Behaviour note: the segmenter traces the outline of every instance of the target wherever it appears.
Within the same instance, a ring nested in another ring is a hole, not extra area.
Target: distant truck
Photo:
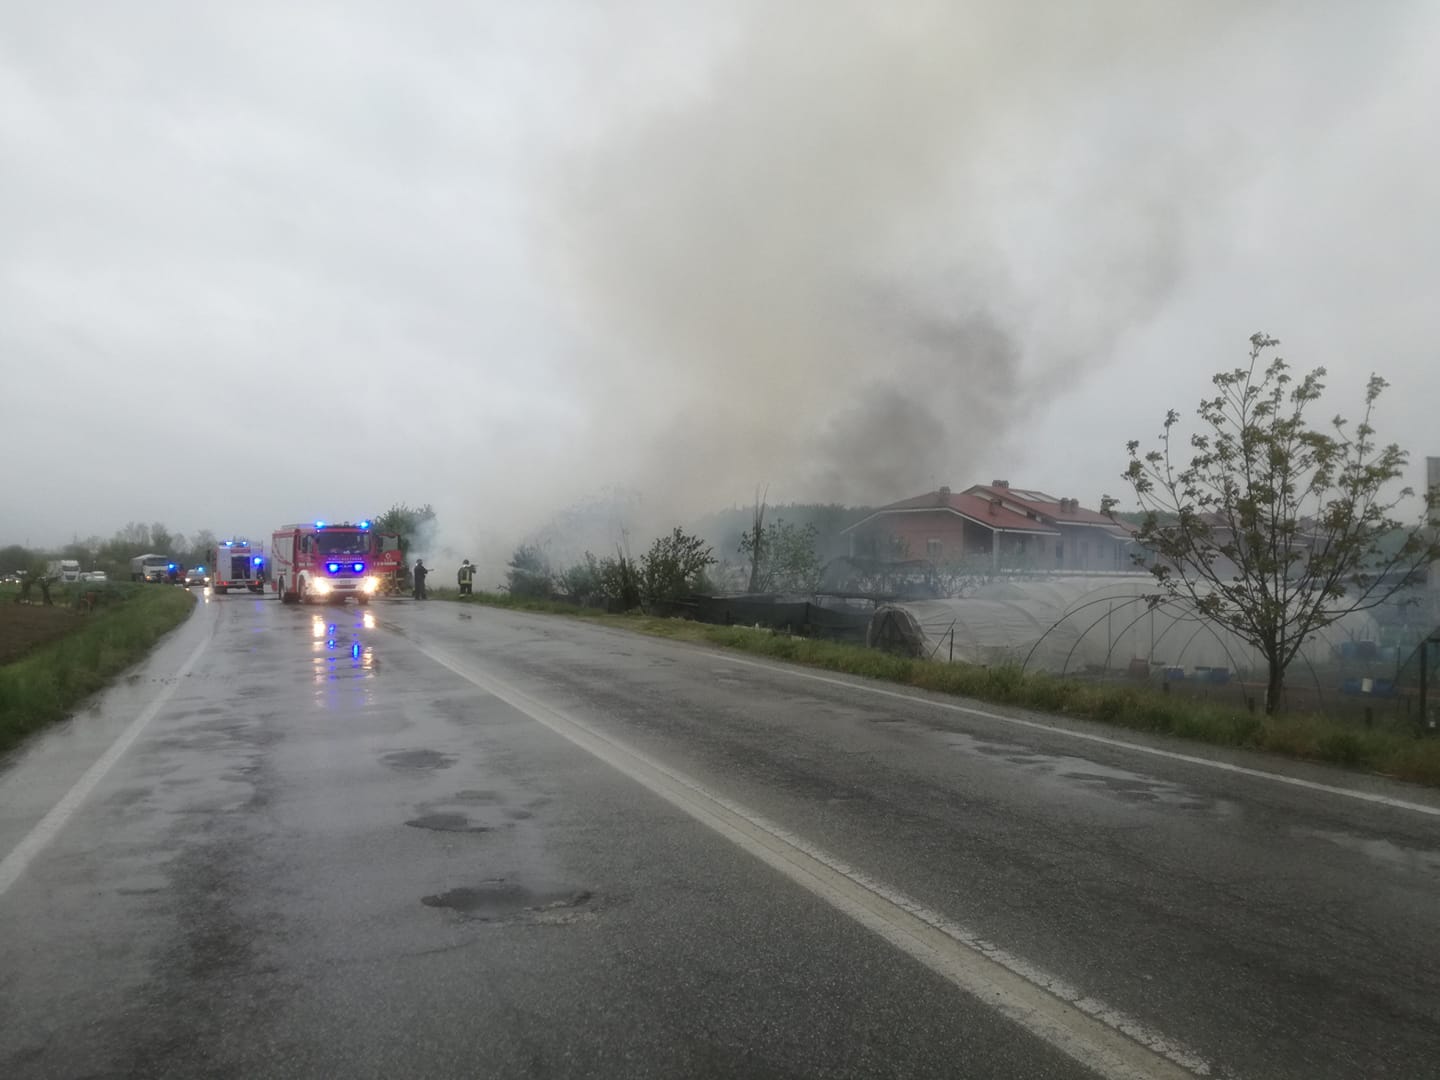
[[[167,582],[173,562],[168,556],[150,553],[133,557],[130,563],[131,580],[138,582]]]
[[[54,580],[65,583],[78,583],[81,579],[81,567],[79,561],[71,559],[53,560],[48,564],[47,571],[48,576]]]
[[[212,587],[217,594],[226,594],[231,589],[246,589],[253,593],[261,593],[264,589],[266,562],[263,546],[254,544],[244,538],[221,541],[213,553],[213,564],[209,576]]]
[[[374,566],[373,541],[368,522],[335,524],[317,521],[309,524],[286,525],[273,533],[271,547],[271,570],[275,590],[283,602],[320,603],[353,597],[358,604],[366,604],[381,586],[381,579]]]

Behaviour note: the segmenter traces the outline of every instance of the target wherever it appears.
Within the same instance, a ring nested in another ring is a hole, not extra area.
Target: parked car
[[[82,572],[79,579],[83,582],[98,583],[105,583],[109,580],[106,571],[98,571]]]

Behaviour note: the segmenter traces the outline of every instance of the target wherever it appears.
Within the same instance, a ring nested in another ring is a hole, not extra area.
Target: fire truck
[[[406,591],[404,584],[406,577],[405,559],[400,544],[399,533],[371,531],[371,556],[373,571],[381,580],[377,591],[383,595],[396,595]]]
[[[381,580],[372,565],[374,540],[368,522],[331,524],[317,522],[284,526],[273,533],[271,549],[271,572],[275,590],[283,602],[321,603],[353,597],[359,604],[366,604],[381,586]]]
[[[213,564],[210,581],[215,593],[224,594],[231,589],[246,589],[255,593],[263,592],[266,562],[262,545],[250,543],[245,537],[219,542],[213,554]]]

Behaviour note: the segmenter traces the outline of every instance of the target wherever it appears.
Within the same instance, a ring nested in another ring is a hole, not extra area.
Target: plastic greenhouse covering
[[[907,602],[902,605],[920,625],[926,654],[958,661],[985,665],[1024,664],[1026,669],[1058,674],[1124,668],[1139,660],[1158,668],[1242,672],[1265,668],[1260,656],[1248,643],[1199,615],[1191,603],[1162,595],[1154,578],[1138,576],[1126,578],[1083,576],[1009,580],[989,583],[967,598]],[[1379,627],[1367,613],[1354,613],[1318,633],[1303,649],[1296,662],[1324,663],[1343,641],[1376,641]]]

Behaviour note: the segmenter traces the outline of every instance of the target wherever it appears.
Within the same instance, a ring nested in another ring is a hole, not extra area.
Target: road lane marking
[[[166,703],[209,645],[210,635],[206,634],[175,674],[172,682],[165,686],[121,733],[110,746],[0,863],[0,897],[23,875],[36,855],[45,848],[66,825],[108,772],[120,759]]]
[[[1181,1080],[1213,1073],[1205,1058],[1138,1021],[1071,986],[890,887],[871,878],[792,833],[604,733],[449,654],[410,639],[417,651],[581,748],[674,805],[982,1002],[1108,1080]]]
[[[1440,807],[1276,773],[1076,730],[975,708],[875,686],[740,658],[721,653],[716,657],[726,662],[769,672],[877,695],[976,717],[1218,770],[1367,802],[1440,818]]]

